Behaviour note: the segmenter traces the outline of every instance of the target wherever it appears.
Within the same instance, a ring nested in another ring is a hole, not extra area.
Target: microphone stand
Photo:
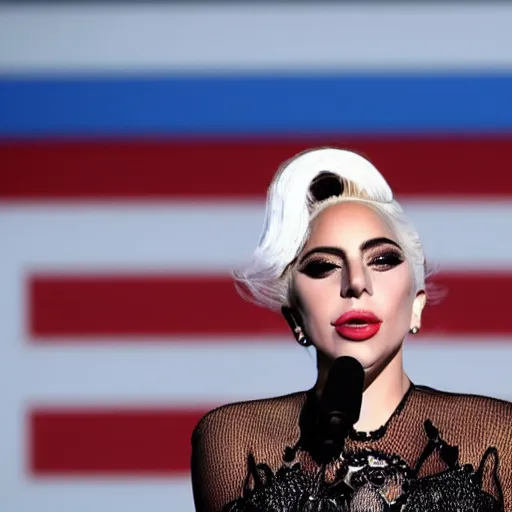
[[[350,427],[344,416],[340,414],[332,413],[326,418],[324,417],[320,425],[320,466],[318,470],[313,492],[304,506],[305,512],[316,512],[325,509],[321,508],[321,503],[325,498],[323,491],[327,483],[325,478],[328,465],[338,459],[344,448],[345,440],[348,435]],[[337,497],[342,498],[347,501],[354,491],[343,481],[336,485]]]
[[[327,484],[326,479],[327,466],[340,457],[351,428],[358,419],[361,405],[365,374],[362,365],[354,358],[347,356],[343,356],[334,360],[329,372],[322,392],[322,396],[317,403],[318,452],[320,465],[314,491],[309,499],[312,503],[311,507],[306,506],[305,510],[318,511],[327,510],[321,504],[325,502],[325,498],[329,499],[328,493],[323,492]],[[346,482],[342,481],[335,485],[336,497],[347,501],[354,491]],[[314,501],[318,504],[317,509],[313,508]]]

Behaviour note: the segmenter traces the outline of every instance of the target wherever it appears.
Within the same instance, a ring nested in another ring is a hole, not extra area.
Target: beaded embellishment
[[[267,464],[257,464],[253,457],[249,457],[249,473],[243,496],[225,507],[223,512],[405,512],[456,512],[461,510],[485,512],[503,512],[503,500],[497,476],[498,453],[492,448],[487,449],[478,468],[459,464],[457,447],[449,445],[440,437],[439,432],[428,419],[423,426],[429,440],[414,469],[398,456],[370,449],[343,453],[334,479],[327,483],[324,477],[325,467],[321,467],[317,472],[306,472],[299,463],[285,463],[275,474]],[[440,473],[424,477],[418,477],[420,469],[435,451],[447,467]],[[482,489],[482,476],[490,461],[494,462],[493,471],[498,497],[493,497]],[[254,482],[250,487],[248,481]]]

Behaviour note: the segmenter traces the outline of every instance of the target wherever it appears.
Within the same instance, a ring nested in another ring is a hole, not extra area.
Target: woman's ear
[[[312,345],[312,343],[307,337],[302,326],[302,323],[299,312],[296,309],[285,306],[282,306],[281,311],[293,334],[297,342],[302,346],[306,347]]]
[[[413,303],[411,321],[410,329],[412,330],[419,331],[421,327],[422,316],[423,310],[426,304],[426,292],[422,290],[417,293]]]
[[[300,327],[300,323],[297,320],[297,316],[299,316],[294,308],[289,307],[285,306],[282,306],[281,309],[282,314],[289,326],[291,330],[295,333],[297,327]]]

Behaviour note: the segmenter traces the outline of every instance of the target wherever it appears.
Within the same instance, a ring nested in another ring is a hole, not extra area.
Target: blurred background
[[[264,192],[279,163],[307,147],[332,144],[361,151],[383,172],[419,229],[429,261],[438,271],[435,282],[447,292],[441,304],[428,309],[421,334],[406,341],[406,366],[414,382],[444,389],[512,399],[512,264],[512,4],[507,2],[193,2],[19,2],[0,2],[0,511],[5,512],[193,511],[189,475],[190,433],[203,412],[223,403],[291,392],[312,386],[315,376],[314,355],[297,346],[280,317],[243,302],[236,294],[228,272],[248,258],[262,229]]]

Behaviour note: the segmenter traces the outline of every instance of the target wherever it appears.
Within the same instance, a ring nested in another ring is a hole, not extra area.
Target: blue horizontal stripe
[[[247,76],[185,76],[53,78],[20,78],[0,77],[0,137],[156,135],[251,135],[335,133],[487,132],[512,131],[512,75],[452,75],[409,75]]]

